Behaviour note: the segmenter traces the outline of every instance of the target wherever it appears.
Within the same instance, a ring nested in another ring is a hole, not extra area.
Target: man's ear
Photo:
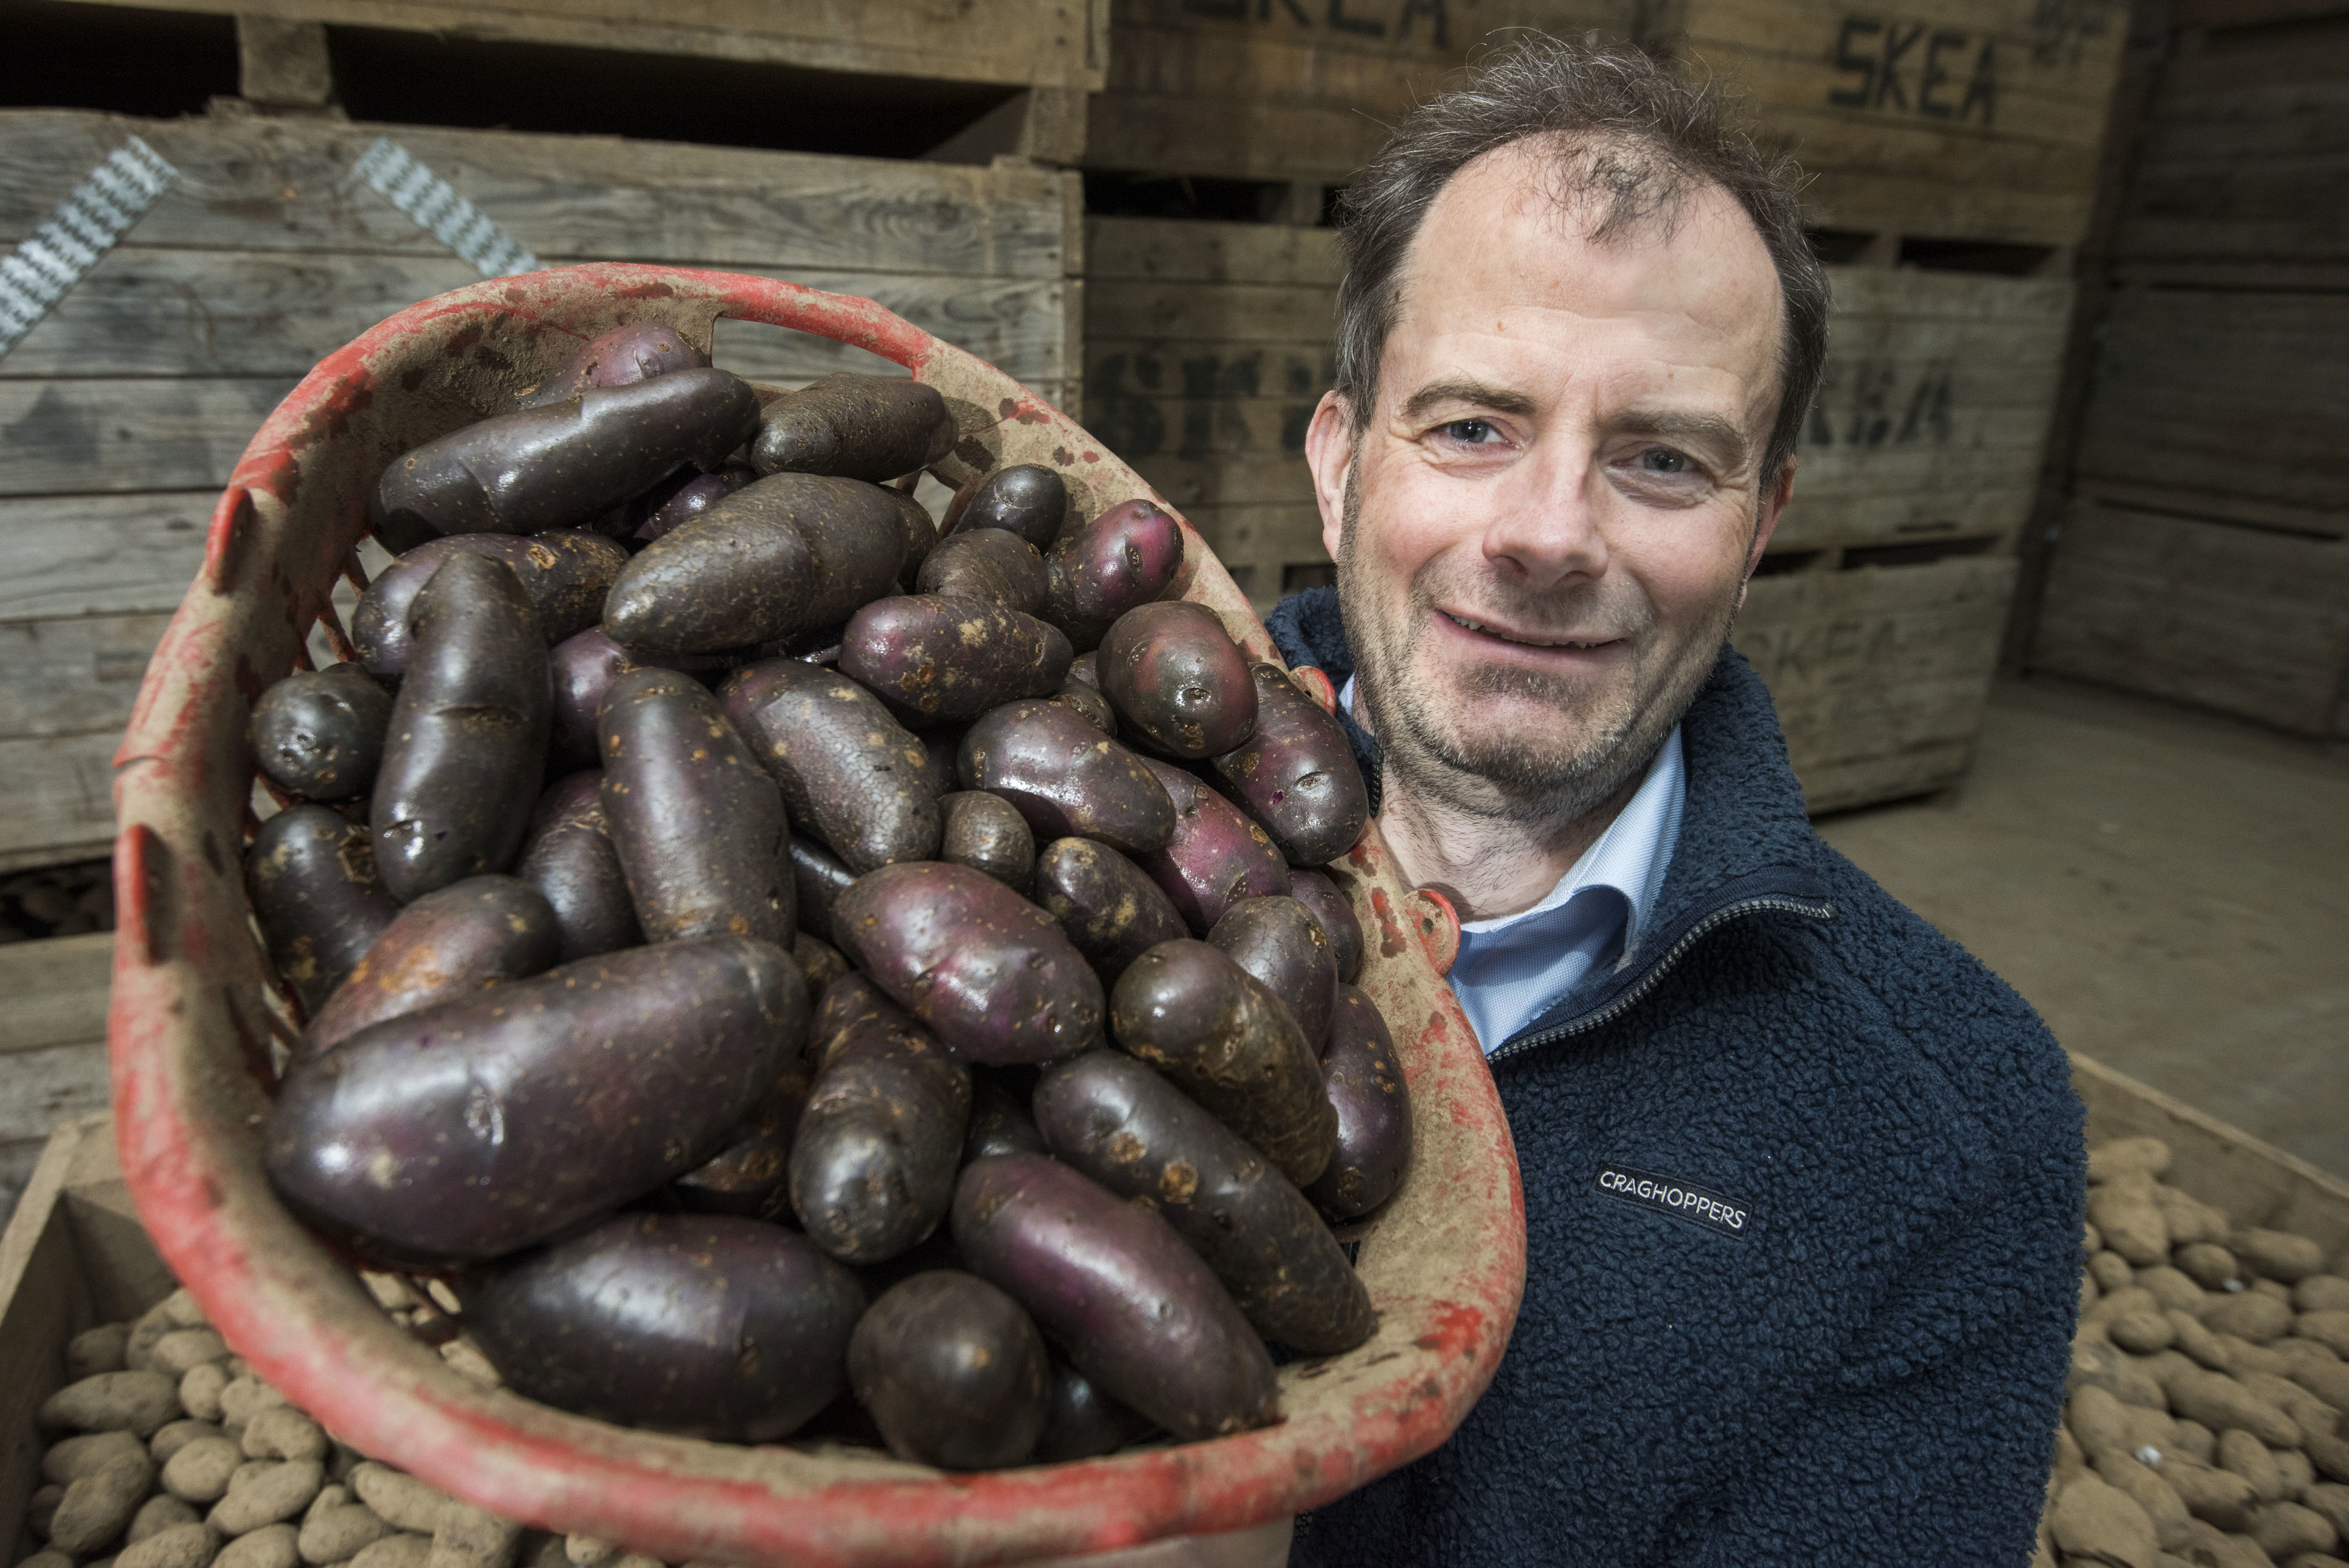
[[[1339,556],[1343,529],[1345,487],[1355,452],[1350,406],[1338,392],[1330,391],[1321,396],[1306,435],[1306,458],[1313,479],[1316,499],[1323,523],[1322,540],[1332,559]]]
[[[1798,458],[1789,454],[1758,510],[1756,528],[1739,589],[1738,608],[1744,607],[1747,585],[1755,572],[1785,508],[1791,500]]]

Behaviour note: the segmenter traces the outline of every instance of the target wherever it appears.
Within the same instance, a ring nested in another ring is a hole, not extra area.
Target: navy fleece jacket
[[[2032,1554],[2074,1332],[2085,1184],[2082,1112],[2058,1045],[2018,995],[1819,840],[1807,821],[1767,691],[1740,655],[1726,649],[1682,722],[1688,791],[1682,835],[1640,946],[1490,1054],[1524,1177],[1529,1253],[1523,1308],[1493,1385],[1456,1434],[1430,1456],[1301,1521],[1292,1563],[1304,1565],[2024,1563]],[[1332,588],[1285,600],[1268,622],[1284,655],[1343,682],[1351,666]],[[1368,777],[1377,777],[1376,742],[1352,731]]]

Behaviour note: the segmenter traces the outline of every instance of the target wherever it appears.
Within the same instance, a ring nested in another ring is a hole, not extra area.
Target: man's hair
[[[1402,121],[1381,151],[1346,189],[1339,209],[1346,271],[1340,293],[1335,389],[1350,404],[1356,436],[1367,426],[1377,393],[1380,359],[1399,307],[1403,262],[1425,215],[1451,177],[1480,155],[1530,138],[1557,141],[1555,193],[1564,205],[1592,205],[1599,219],[1587,236],[1598,244],[1656,222],[1671,223],[1682,201],[1709,183],[1724,187],[1755,224],[1775,267],[1785,311],[1780,361],[1781,399],[1760,476],[1765,488],[1792,451],[1819,381],[1826,349],[1828,302],[1827,282],[1803,225],[1792,161],[1766,161],[1746,130],[1725,120],[1717,97],[1630,46],[1576,45],[1537,35],[1495,51],[1472,67],[1465,83],[1427,102]]]

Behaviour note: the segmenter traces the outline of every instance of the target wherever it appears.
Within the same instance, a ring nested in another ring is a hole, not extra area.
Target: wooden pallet
[[[1301,182],[1317,188],[1309,206],[1319,209],[1319,186],[1343,183],[1377,151],[1391,127],[1467,60],[1474,48],[1506,29],[1530,26],[1559,36],[1578,36],[1592,28],[1628,36],[1637,7],[1630,0],[1115,0],[1111,28],[1108,85],[1091,103],[1085,161],[1098,169]]]
[[[160,122],[77,111],[0,110],[0,246],[13,245],[43,222],[88,171],[135,133],[176,167],[181,178],[0,365],[0,868],[106,855],[111,842],[110,759],[152,645],[195,571],[213,497],[259,421],[316,360],[394,311],[479,275],[352,171],[377,136],[388,134],[550,265],[616,258],[754,273],[875,298],[922,327],[984,357],[1065,409],[1078,405],[1082,200],[1075,174],[1014,164],[972,167],[574,138],[226,116]],[[833,369],[885,367],[861,351],[775,328],[721,324],[719,362],[761,379],[795,384]]]
[[[2308,736],[2349,736],[2349,539],[2315,537],[2117,506],[2083,498],[2071,507],[2055,546],[2031,657],[2033,667],[2259,720]]]
[[[702,0],[661,5],[641,0],[493,0],[468,5],[444,0],[99,0],[107,4],[254,18],[282,25],[331,25],[416,31],[462,37],[786,64],[825,69],[1015,86],[1096,90],[1104,83],[1109,0],[1049,0],[1040,4],[973,5],[936,0]]]
[[[1643,35],[1652,47],[1744,88],[1771,140],[1794,152],[1810,179],[1804,199],[1820,228],[2062,247],[2076,245],[2086,233],[2099,154],[2128,22],[2125,0],[2087,0],[2057,7],[2037,0],[1895,0],[1888,5],[1850,5],[1843,0],[1665,0],[1644,19]]]
[[[1910,565],[1782,573],[1755,577],[1732,639],[1770,688],[1792,763],[1814,814],[1929,793],[1955,783],[1969,768],[1996,662],[2015,576],[2013,558],[1972,556]]]

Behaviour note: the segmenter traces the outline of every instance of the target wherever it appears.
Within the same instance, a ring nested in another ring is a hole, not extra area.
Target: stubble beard
[[[1414,628],[1427,624],[1451,579],[1423,576],[1409,586],[1402,615],[1385,618],[1367,554],[1359,545],[1358,463],[1350,468],[1343,494],[1338,581],[1361,692],[1388,768],[1403,792],[1454,812],[1523,825],[1530,818],[1549,820],[1565,828],[1617,797],[1646,769],[1704,683],[1733,627],[1740,596],[1733,594],[1677,645],[1656,639],[1652,608],[1645,601],[1616,607],[1613,619],[1635,644],[1627,679],[1602,686],[1490,664],[1469,670],[1464,680],[1437,687],[1410,657]],[[1527,699],[1557,712],[1558,727],[1552,735],[1478,732],[1477,699]],[[1579,589],[1545,597],[1522,618],[1523,624],[1559,621]]]

